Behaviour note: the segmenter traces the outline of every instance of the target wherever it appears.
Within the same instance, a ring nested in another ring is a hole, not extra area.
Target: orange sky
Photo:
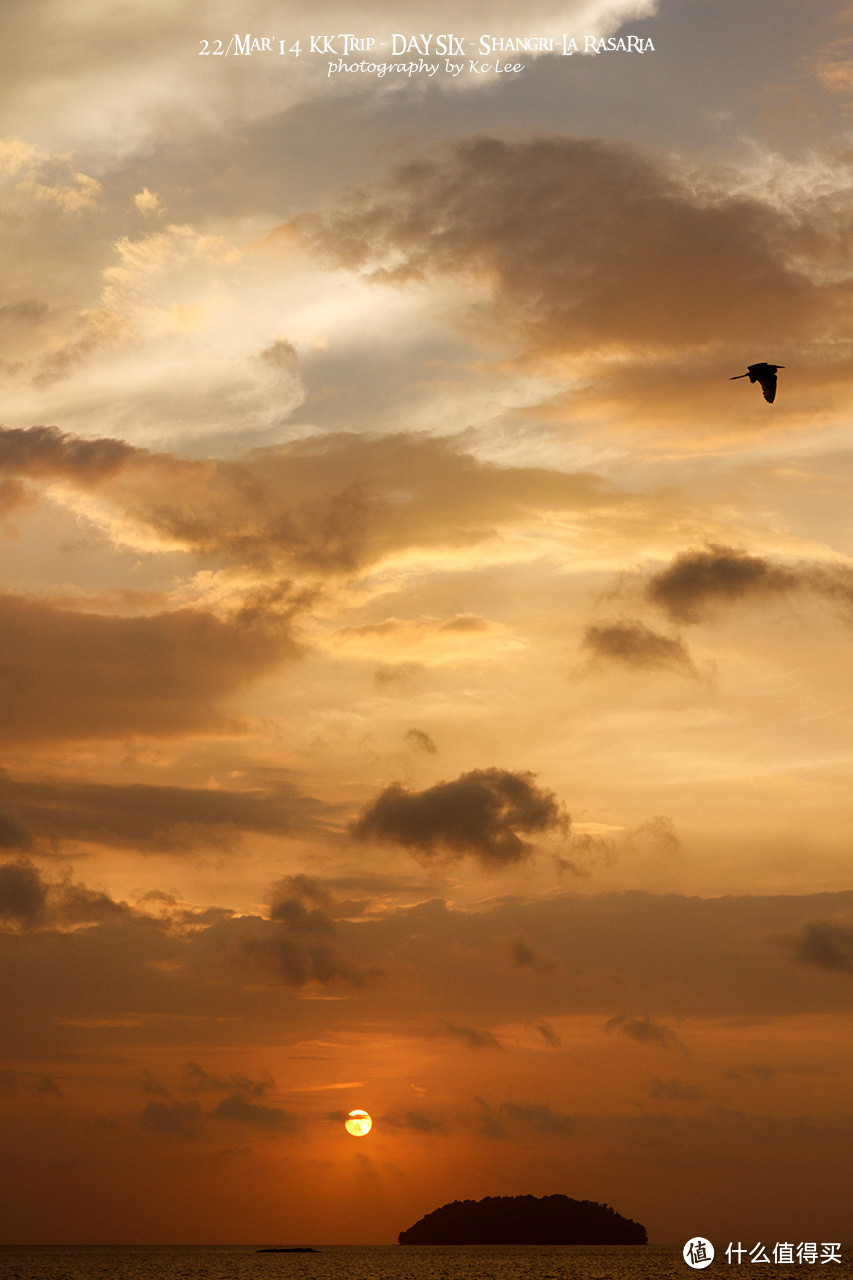
[[[332,79],[322,59],[199,59],[199,42],[231,35],[233,9],[175,3],[160,15],[41,0],[10,16],[3,57],[0,511],[0,1068],[2,1239],[10,1243],[381,1243],[453,1198],[554,1192],[610,1203],[661,1242],[708,1237],[836,1240],[843,1227],[850,1151],[849,1016],[853,947],[850,871],[850,647],[853,607],[850,512],[850,15],[840,3],[768,0],[540,0],[524,32],[636,33],[655,45],[645,55],[530,56],[518,78]],[[514,6],[434,4],[427,26],[519,35]],[[759,359],[782,365],[776,403],[734,376]],[[246,0],[240,31],[276,26],[264,0]],[[356,1140],[342,1126],[353,1107],[372,1113],[373,1132]],[[383,5],[359,7],[365,30],[391,31]],[[395,30],[421,29],[423,8],[395,7]],[[288,21],[306,39],[317,15],[297,4]],[[354,21],[344,6],[326,20],[342,32]]]

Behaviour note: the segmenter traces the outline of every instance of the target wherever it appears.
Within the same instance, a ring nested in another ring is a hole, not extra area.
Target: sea
[[[698,1272],[684,1262],[681,1247],[635,1246],[388,1246],[319,1246],[311,1253],[265,1253],[252,1246],[191,1247],[129,1246],[78,1247],[74,1246],[0,1247],[0,1280],[687,1280]],[[853,1280],[853,1249],[843,1247],[840,1261],[784,1264],[743,1262],[730,1264],[718,1245],[718,1255],[700,1273],[720,1279],[723,1272],[733,1280],[778,1280],[811,1272],[815,1280]]]

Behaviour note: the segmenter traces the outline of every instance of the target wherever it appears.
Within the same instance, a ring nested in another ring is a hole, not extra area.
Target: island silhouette
[[[449,1203],[433,1211],[399,1234],[397,1243],[408,1245],[480,1244],[635,1245],[647,1243],[647,1232],[642,1225],[621,1215],[608,1205],[586,1200],[579,1201],[560,1194],[542,1197],[528,1195],[487,1197],[479,1201],[467,1200]]]

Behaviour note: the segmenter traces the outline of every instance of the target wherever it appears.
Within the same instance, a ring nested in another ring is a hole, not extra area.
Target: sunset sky
[[[853,9],[838,0],[533,0],[527,18],[508,0],[308,5],[33,0],[5,10],[1,59],[0,568],[0,1238],[7,1243],[383,1243],[447,1200],[528,1193],[596,1199],[645,1224],[652,1240],[837,1241],[849,1225],[851,893],[851,306]],[[638,36],[645,53],[511,54],[523,72],[445,74],[328,73],[330,57],[307,51],[312,33],[576,36]],[[199,56],[235,34],[275,38],[269,54]],[[783,365],[773,406],[740,373],[756,360]],[[374,1116],[370,1136],[351,1138],[341,1120],[354,1107]]]

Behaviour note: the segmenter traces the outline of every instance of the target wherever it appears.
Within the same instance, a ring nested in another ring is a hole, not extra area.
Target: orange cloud
[[[224,701],[298,652],[285,626],[223,620],[204,610],[188,608],[139,617],[95,615],[57,608],[49,602],[22,596],[0,595],[0,697],[4,708],[0,736],[5,742],[115,738],[134,734],[173,735],[194,732],[236,732],[241,722],[223,707]]]
[[[299,224],[307,240],[342,264],[400,284],[449,275],[487,280],[492,289],[491,333],[507,337],[531,359],[569,362],[573,381],[581,386],[549,407],[565,417],[614,410],[649,423],[673,416],[718,417],[723,378],[747,357],[796,366],[797,413],[807,415],[847,401],[842,383],[850,352],[851,276],[838,262],[838,246],[851,227],[849,199],[843,216],[829,196],[786,206],[775,199],[726,189],[726,178],[680,174],[670,162],[613,142],[562,137],[512,143],[486,137],[464,142],[442,157],[417,161],[397,170],[388,182],[326,215],[303,218]],[[750,420],[765,406],[739,401]]]

